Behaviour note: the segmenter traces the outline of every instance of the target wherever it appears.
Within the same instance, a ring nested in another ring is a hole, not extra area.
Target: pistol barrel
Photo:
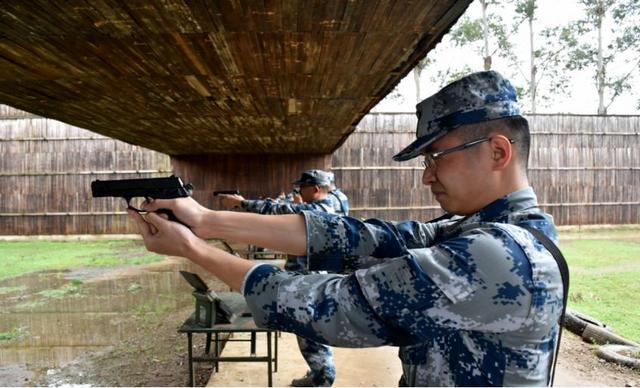
[[[171,176],[172,177],[135,179],[113,180],[96,180],[91,183],[92,197],[121,197],[125,198],[144,197],[148,197],[156,199],[166,199],[182,197],[187,197],[191,195],[193,188],[190,184],[184,184],[179,177]]]

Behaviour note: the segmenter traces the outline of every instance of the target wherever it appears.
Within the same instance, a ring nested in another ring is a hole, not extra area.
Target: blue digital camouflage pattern
[[[330,346],[325,345],[299,336],[297,336],[297,343],[302,355],[310,369],[311,377],[314,386],[331,386],[335,380],[336,374],[336,370],[333,358],[333,353]]]
[[[314,341],[341,347],[398,346],[403,369],[400,385],[453,386],[481,386],[546,385],[558,331],[558,321],[562,308],[562,281],[554,258],[531,234],[517,225],[532,225],[557,242],[557,235],[551,217],[539,210],[533,189],[525,188],[496,201],[469,217],[456,217],[428,223],[412,221],[393,223],[372,219],[365,221],[315,212],[305,212],[309,262],[329,260],[336,269],[356,265],[363,258],[380,260],[378,264],[350,275],[318,274],[302,275],[286,272],[267,264],[254,267],[245,278],[242,289],[257,325],[292,332]]]
[[[338,203],[332,199],[333,195],[329,195],[323,199],[309,203],[278,202],[271,200],[242,200],[242,208],[249,212],[263,214],[300,214],[304,211],[322,212],[332,214],[344,215]],[[309,270],[306,256],[289,256],[285,265],[285,269],[289,271],[305,271]],[[330,268],[322,268],[322,266],[317,266],[313,270],[327,270]]]
[[[310,203],[278,202],[270,199],[264,200],[243,200],[241,204],[243,209],[249,212],[263,214],[299,214],[305,210],[332,213],[336,213],[333,200],[328,197],[324,198],[324,199]]]
[[[333,174],[322,170],[314,169],[310,169],[312,170],[307,170],[302,173],[301,178],[291,183],[297,186],[309,185],[328,186],[331,184]]]
[[[426,147],[452,130],[464,125],[483,122],[496,119],[522,115],[517,102],[517,96],[516,91],[509,81],[494,71],[484,71],[470,74],[446,86],[435,94],[425,99],[416,106],[418,119],[416,134],[417,139],[392,158],[396,161],[405,161],[421,155]]]
[[[334,209],[336,209],[338,214],[347,215],[349,214],[349,204],[348,197],[338,188],[329,191],[329,198],[333,201],[334,205]]]
[[[247,211],[262,214],[299,214],[304,211],[321,212],[332,214],[344,215],[343,208],[341,202],[334,200],[334,195],[329,195],[324,199],[310,203],[298,204],[290,202],[278,202],[267,200],[243,200],[242,207]],[[310,369],[312,379],[315,386],[331,386],[335,380],[336,374],[335,364],[333,358],[333,353],[330,347],[321,343],[306,339],[298,336],[298,344],[302,355]],[[296,271],[300,273],[306,273],[308,269],[307,257],[288,255],[285,265],[285,270],[290,271]],[[341,193],[347,202],[347,211],[348,209],[348,201],[343,193]],[[324,270],[321,265],[315,270]]]

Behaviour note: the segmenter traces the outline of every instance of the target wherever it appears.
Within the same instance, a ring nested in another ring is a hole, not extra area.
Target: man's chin
[[[444,211],[448,213],[452,213],[452,209],[450,209],[450,206],[444,198],[444,194],[440,194],[438,195],[434,194],[434,196],[436,200]]]
[[[440,206],[446,213],[455,215],[466,216],[468,213],[450,203],[449,203],[445,200],[440,200],[438,201],[440,205]]]
[[[454,202],[453,204],[450,199],[445,192],[432,192],[432,193],[442,209],[447,213],[457,215],[464,215],[460,208],[460,206],[456,206]]]

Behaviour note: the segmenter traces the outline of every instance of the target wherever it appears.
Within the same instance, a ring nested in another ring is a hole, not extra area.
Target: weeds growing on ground
[[[26,330],[22,327],[17,327],[8,332],[0,332],[0,341],[11,341],[18,340],[22,338],[26,335]]]

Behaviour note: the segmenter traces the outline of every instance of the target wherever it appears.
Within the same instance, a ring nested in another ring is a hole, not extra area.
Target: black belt
[[[544,247],[550,252],[556,261],[560,272],[563,285],[563,303],[562,312],[558,322],[559,326],[558,340],[554,356],[553,361],[549,366],[549,372],[548,385],[552,386],[554,381],[556,365],[559,351],[562,331],[562,325],[565,315],[568,297],[569,281],[569,270],[565,259],[557,245],[539,230],[529,225],[519,225],[528,231],[541,242]]]

